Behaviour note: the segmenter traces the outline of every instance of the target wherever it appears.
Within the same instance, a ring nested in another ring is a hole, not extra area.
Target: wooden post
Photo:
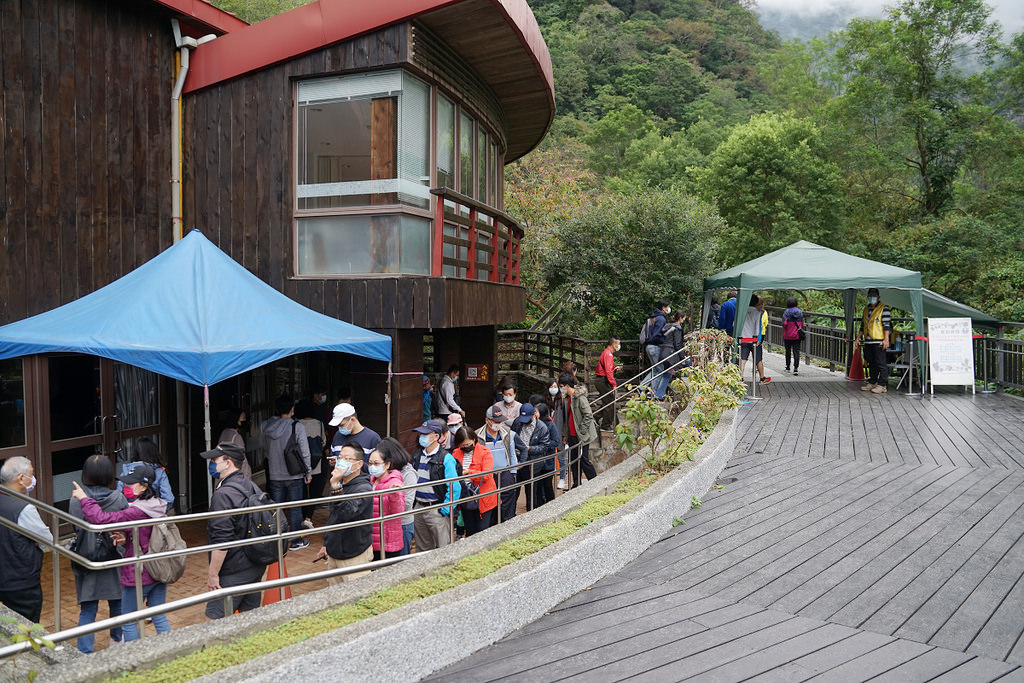
[[[493,222],[492,245],[492,251],[490,263],[491,269],[489,280],[492,282],[499,282],[499,260],[501,224],[497,219]]]
[[[433,276],[437,277],[442,275],[444,232],[444,217],[445,201],[443,196],[437,195],[436,199],[435,220],[433,242],[432,265],[431,272]]]
[[[466,274],[466,278],[472,280],[476,278],[476,251],[477,229],[476,225],[477,221],[477,209],[471,208],[469,216],[470,225],[468,231],[468,239],[470,243],[467,249],[467,256],[468,264]]]

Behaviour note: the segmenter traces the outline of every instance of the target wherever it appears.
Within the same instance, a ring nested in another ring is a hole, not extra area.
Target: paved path
[[[924,399],[899,393],[872,396],[835,376],[803,369],[797,379],[777,369],[763,399],[741,409],[738,450],[721,477],[722,490],[712,490],[675,530],[632,563],[520,631],[435,676],[444,681],[532,680],[771,681],[1024,681],[1024,456],[1021,424],[1024,402],[1000,396],[947,393]]]

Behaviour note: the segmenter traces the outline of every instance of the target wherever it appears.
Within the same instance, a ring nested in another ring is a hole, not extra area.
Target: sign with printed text
[[[465,367],[465,379],[468,381],[488,381],[489,377],[488,366],[487,364],[467,364]]]
[[[928,338],[930,378],[933,385],[974,385],[973,337],[970,318],[929,318],[928,323]]]

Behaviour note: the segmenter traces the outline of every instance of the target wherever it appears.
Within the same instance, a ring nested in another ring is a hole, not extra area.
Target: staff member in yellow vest
[[[868,381],[860,390],[880,394],[887,393],[888,370],[886,351],[889,347],[892,326],[890,308],[880,301],[879,292],[876,288],[869,288],[868,293],[868,303],[865,309],[858,339],[861,343],[865,360],[868,366]]]

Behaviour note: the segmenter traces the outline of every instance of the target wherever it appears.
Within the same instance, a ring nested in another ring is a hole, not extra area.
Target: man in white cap
[[[367,462],[370,454],[374,451],[381,438],[375,431],[361,424],[351,403],[339,403],[334,409],[329,425],[338,428],[331,445],[331,457],[336,460],[344,443],[354,443],[359,445],[363,452],[364,468],[368,468]]]

